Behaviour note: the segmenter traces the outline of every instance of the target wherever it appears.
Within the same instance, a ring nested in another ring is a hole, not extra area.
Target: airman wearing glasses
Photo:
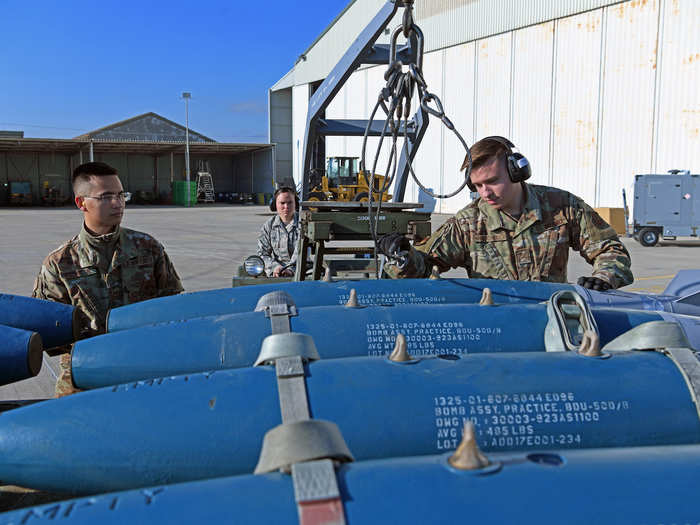
[[[48,255],[44,261],[35,283],[33,297],[75,305],[85,318],[81,326],[81,338],[105,333],[108,309],[152,298],[180,293],[184,291],[178,275],[162,245],[150,235],[119,226],[124,214],[125,203],[131,195],[124,191],[116,170],[103,162],[91,162],[78,166],[73,173],[73,188],[76,206],[83,212],[83,224],[80,233]],[[61,373],[56,386],[57,396],[75,392],[70,371],[70,353],[61,356]],[[59,348],[54,353],[67,352],[67,348]]]

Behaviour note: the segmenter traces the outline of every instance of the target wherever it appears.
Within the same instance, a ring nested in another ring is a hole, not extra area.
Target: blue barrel
[[[41,368],[43,351],[42,338],[38,333],[11,327],[0,325],[0,385],[5,385],[37,375]]]
[[[542,304],[511,304],[496,306],[482,306],[474,304],[441,304],[437,305],[405,305],[352,308],[337,306],[298,308],[297,314],[290,317],[291,331],[312,335],[322,358],[386,355],[391,352],[398,331],[406,336],[411,354],[416,356],[486,352],[545,351],[544,333],[548,320],[547,307]],[[79,388],[88,389],[143,379],[217,369],[246,367],[254,363],[264,338],[272,333],[271,322],[264,311],[223,316],[198,318],[183,321],[157,324],[107,334],[77,342],[72,353],[73,380]],[[637,325],[647,322],[682,317],[672,314],[605,308],[597,308],[592,310],[599,327],[602,345]],[[686,330],[700,351],[700,324],[686,323]]]
[[[291,295],[297,305],[301,307],[345,304],[351,289],[355,289],[362,305],[394,304],[426,304],[471,303],[479,302],[484,288],[490,288],[497,303],[541,302],[549,299],[554,292],[561,290],[576,290],[593,306],[605,306],[646,310],[674,312],[676,297],[651,294],[646,295],[614,290],[606,292],[598,292],[570,284],[482,279],[403,279],[395,280],[336,281],[332,282],[310,281],[279,283],[204,291],[152,299],[111,310],[108,317],[108,331],[112,332],[160,322],[215,315],[220,315],[252,311],[260,297],[272,291],[282,290]],[[700,307],[684,305],[683,313],[700,314]]]
[[[51,348],[72,343],[76,340],[79,327],[76,321],[77,311],[73,306],[55,302],[16,295],[0,294],[0,324],[40,333],[45,348]]]
[[[494,354],[475,354],[422,359],[417,362],[396,363],[383,358],[362,357],[312,362],[307,367],[306,379],[310,412],[314,418],[336,422],[356,460],[439,453],[456,448],[466,418],[474,421],[479,444],[485,451],[609,447],[700,443],[700,418],[686,379],[674,360],[659,352],[620,351],[605,359],[585,357],[572,352]],[[265,432],[281,423],[275,368],[268,366],[203,373],[144,381],[85,392],[12,410],[0,416],[0,478],[6,483],[53,491],[95,492],[253,472]]]
[[[700,513],[700,503],[697,497],[697,474],[700,470],[700,446],[680,446],[568,451],[543,454],[491,455],[494,466],[481,471],[458,471],[449,464],[447,455],[378,460],[345,464],[337,469],[338,490],[347,524],[378,524],[395,523],[420,525],[438,523],[571,525],[668,524],[695,524]],[[92,496],[17,510],[0,515],[0,524],[16,525],[54,519],[67,524],[123,524],[224,523],[274,525],[298,523],[295,490],[290,475],[277,472],[258,476],[246,475]]]

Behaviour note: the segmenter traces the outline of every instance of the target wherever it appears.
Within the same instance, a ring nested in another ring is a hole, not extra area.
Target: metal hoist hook
[[[437,95],[429,92],[422,72],[423,50],[423,33],[413,20],[412,8],[413,1],[404,2],[403,23],[392,32],[390,43],[390,62],[384,77],[386,85],[381,91],[380,98],[371,114],[363,139],[361,163],[367,183],[371,185],[383,143],[389,128],[392,141],[392,149],[387,166],[385,184],[381,192],[388,188],[395,178],[397,166],[397,143],[403,123],[404,151],[411,176],[424,193],[435,198],[449,198],[461,192],[467,184],[471,169],[471,155],[467,144],[450,119],[446,116],[442,103]],[[412,94],[417,88],[420,107],[427,114],[440,119],[447,129],[453,132],[465,150],[467,162],[463,181],[457,189],[449,193],[439,194],[433,192],[421,183],[416,174],[407,151],[408,143],[408,129],[414,123],[409,122]],[[386,115],[384,128],[381,134],[369,179],[365,170],[366,141],[378,107],[383,109]],[[402,33],[406,39],[415,38],[416,46],[415,61],[405,64],[398,59],[397,40]],[[390,106],[387,111],[385,102],[390,100]]]
[[[462,191],[468,182],[472,163],[469,147],[450,119],[446,116],[440,99],[428,91],[422,72],[424,41],[423,33],[413,19],[413,0],[403,0],[404,11],[401,25],[392,32],[390,43],[389,64],[384,74],[385,85],[381,90],[367,122],[361,148],[360,169],[370,190],[367,203],[369,230],[375,245],[375,264],[379,268],[376,254],[378,250],[377,230],[384,193],[390,188],[396,177],[399,161],[399,151],[398,140],[403,135],[402,153],[411,176],[418,186],[426,195],[440,199],[452,197]],[[467,161],[463,181],[455,191],[443,194],[435,193],[421,183],[415,173],[409,151],[409,132],[413,135],[416,131],[416,121],[410,118],[412,97],[416,89],[422,116],[427,119],[431,116],[438,118],[448,129],[454,133],[465,150]],[[385,116],[371,168],[368,175],[366,159],[367,141],[377,113],[380,107]],[[374,177],[385,138],[390,140],[390,149],[385,172],[386,176],[382,188],[375,188]],[[403,34],[414,53],[408,61],[398,60],[398,38]],[[373,209],[373,200],[379,198]]]

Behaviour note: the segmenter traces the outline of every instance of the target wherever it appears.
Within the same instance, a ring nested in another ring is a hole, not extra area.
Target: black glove
[[[408,251],[410,248],[410,242],[406,237],[398,233],[394,232],[381,236],[378,240],[377,245],[379,253],[383,254],[390,257],[394,257],[400,251]]]
[[[577,284],[585,288],[592,289],[598,291],[605,291],[610,289],[611,285],[605,281],[595,277],[580,277],[577,282]]]

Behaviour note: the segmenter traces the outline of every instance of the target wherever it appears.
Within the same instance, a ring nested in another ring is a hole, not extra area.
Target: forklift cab
[[[341,186],[357,185],[358,161],[358,157],[329,157],[327,160],[327,167],[326,174],[328,181],[329,188],[337,188]]]

